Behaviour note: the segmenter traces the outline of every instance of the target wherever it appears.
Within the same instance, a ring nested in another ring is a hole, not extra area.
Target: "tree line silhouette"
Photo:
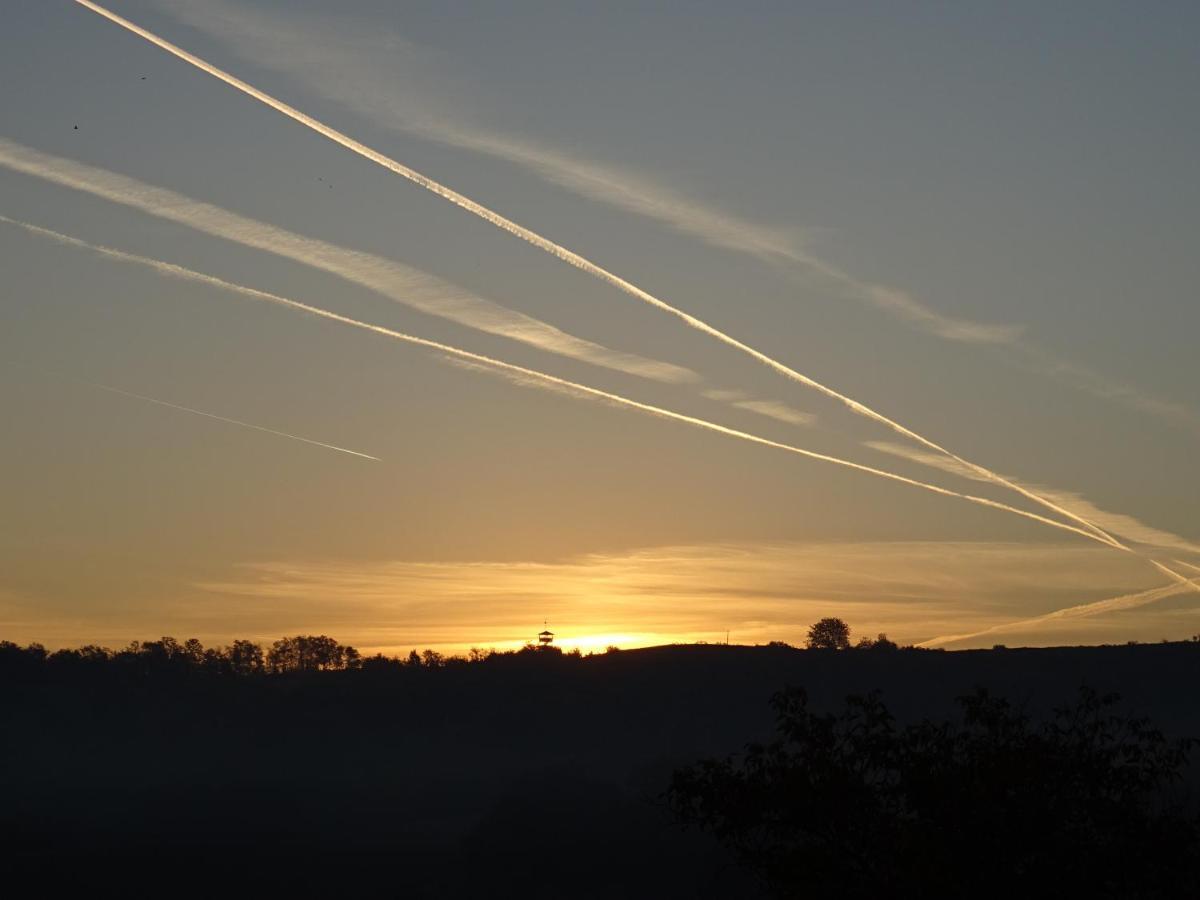
[[[251,640],[236,640],[224,647],[206,647],[196,638],[180,641],[168,635],[153,641],[133,641],[119,651],[96,645],[50,651],[37,642],[23,646],[0,639],[0,678],[44,672],[69,673],[104,670],[150,675],[171,673],[242,677],[352,671],[377,672],[443,669],[509,661],[540,662],[583,659],[580,651],[528,644],[518,650],[471,649],[464,655],[448,655],[432,649],[412,650],[407,656],[363,655],[353,646],[344,645],[325,635],[299,635],[278,639],[266,647]],[[617,647],[608,647],[605,653],[619,652]]]
[[[364,656],[353,646],[343,645],[327,635],[299,635],[281,638],[266,647],[253,641],[240,639],[222,647],[205,647],[196,637],[181,641],[168,635],[153,641],[134,641],[118,651],[93,644],[50,651],[37,642],[23,646],[0,639],[0,675],[36,672],[43,669],[65,673],[103,668],[142,673],[190,672],[227,676],[252,676],[357,670],[379,672],[413,669],[453,668],[489,662],[567,660],[580,659],[584,656],[579,649],[564,651],[559,647],[528,643],[516,651],[472,648],[462,655],[444,654],[433,649],[413,650],[406,656],[390,656],[380,653]],[[902,649],[883,634],[851,644],[849,627],[841,619],[823,618],[809,629],[806,648],[816,650],[864,649],[886,651]],[[771,641],[769,647],[793,649],[788,643]],[[608,646],[604,654],[620,652],[617,646]]]

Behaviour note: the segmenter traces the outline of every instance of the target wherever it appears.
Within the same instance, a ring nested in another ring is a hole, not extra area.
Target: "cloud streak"
[[[544,616],[566,646],[603,650],[610,642],[624,647],[694,640],[723,641],[727,629],[733,643],[803,642],[808,625],[826,615],[845,619],[857,635],[884,632],[902,643],[928,640],[930,635],[958,635],[966,646],[995,643],[986,636],[972,643],[964,637],[1003,622],[1030,619],[1030,608],[1069,606],[1083,598],[1121,596],[1108,615],[1062,616],[1032,632],[987,631],[1033,645],[1188,636],[1196,632],[1196,609],[1167,609],[1129,621],[1120,610],[1136,608],[1134,597],[1172,589],[1148,588],[1146,570],[1132,557],[1110,553],[1093,544],[926,541],[780,541],[677,544],[544,559],[365,559],[257,558],[240,565],[196,572],[164,598],[160,580],[145,584],[117,578],[122,601],[67,616],[48,598],[0,584],[0,619],[12,640],[41,640],[54,647],[179,632],[217,643],[237,638],[272,640],[282,633],[329,633],[366,651],[402,652],[428,647],[456,653],[472,646],[517,646],[539,631]]]
[[[1097,539],[1123,550],[1111,537],[1088,521],[984,467],[966,460],[919,433],[767,355],[719,329],[655,296],[577,253],[501,215],[485,206],[414,170],[255,87],[176,45],[89,0],[75,0],[79,4],[180,59],[346,148],[441,197],[484,220],[623,292],[679,319],[689,326],[745,354],[787,378],[811,388],[867,418],[975,470],[979,474],[1058,514],[1077,522]]]
[[[949,632],[980,631],[998,616],[1010,618],[1030,602],[1063,603],[1080,596],[1101,596],[1115,588],[1137,595],[1182,590],[1173,586],[1145,591],[1145,573],[1132,559],[1104,552],[1097,546],[1026,545],[992,542],[774,542],[670,545],[546,560],[353,561],[275,560],[250,563],[223,577],[207,578],[197,586],[215,597],[198,606],[250,617],[247,628],[271,632],[257,617],[277,616],[281,605],[304,622],[348,636],[370,647],[397,649],[434,645],[453,651],[469,646],[510,646],[528,640],[546,615],[567,646],[635,645],[700,640],[723,640],[727,628],[734,643],[802,642],[809,623],[827,614],[844,618],[860,635],[885,631],[903,643]]]
[[[393,260],[304,236],[105,169],[47,154],[0,137],[0,166],[96,196],[246,247],[261,250],[329,273],[422,312],[491,334],[499,335],[548,352],[629,374],[667,383],[694,382],[700,377],[686,368],[610,349],[566,333],[546,323],[474,295],[457,286]]]
[[[163,275],[199,283],[432,350],[464,362],[485,367],[523,382],[633,410],[719,434],[853,470],[934,493],[1005,512],[1118,549],[1126,549],[1081,528],[986,498],[955,491],[885,470],[788,444],[646,403],[536,370],[359,320],[275,294],[231,282],[170,263],[95,244],[39,226],[4,217],[3,221],[63,244],[97,253],[106,258],[149,268]]]

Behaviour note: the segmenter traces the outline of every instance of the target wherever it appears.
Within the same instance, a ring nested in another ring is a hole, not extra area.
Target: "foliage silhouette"
[[[358,651],[354,648],[338,644],[333,638],[322,636],[298,636],[276,640],[267,655],[266,661],[272,672],[307,672],[356,668],[359,658]]]
[[[750,744],[741,759],[707,760],[676,771],[665,799],[678,821],[711,831],[779,896],[837,897],[1074,896],[1113,898],[1184,896],[1197,887],[1198,826],[1174,792],[1182,779],[1192,741],[1169,741],[1145,720],[1114,713],[1116,697],[1081,688],[1077,701],[1039,723],[982,688],[960,699],[960,719],[899,727],[877,693],[849,697],[839,715],[814,713],[804,690],[790,687],[774,696],[778,736],[768,744]]]
[[[859,650],[893,651],[899,649],[899,645],[889,639],[885,633],[879,633],[875,640],[864,637],[855,643],[854,649]]]
[[[807,638],[807,645],[808,649],[831,650],[849,649],[850,645],[850,628],[842,619],[826,617],[820,620],[810,627]]]

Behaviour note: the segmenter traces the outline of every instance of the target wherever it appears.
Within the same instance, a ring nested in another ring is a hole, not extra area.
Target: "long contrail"
[[[672,305],[591,261],[352,138],[155,34],[89,0],[74,0],[79,4],[314,131],[567,263],[654,307],[677,317],[690,326],[742,352],[779,373],[819,392],[854,411],[970,468],[990,481],[1003,486],[1052,511],[1076,522],[1103,541],[1113,542],[1112,536],[1089,521],[984,467],[964,459],[942,446],[863,404],[795,370],[700,319]]]
[[[1084,529],[990,499],[967,494],[870,466],[773,440],[578,383],[543,372],[503,361],[446,344],[359,320],[282,296],[228,281],[174,264],[95,244],[43,227],[0,216],[0,220],[67,245],[92,251],[108,258],[149,268],[165,275],[203,284],[295,310],[425,348],[556,390],[569,392],[739,439],[861,472],[935,493],[1006,512],[1110,546],[1115,544]]]
[[[379,457],[331,444],[220,415],[119,388],[106,384],[78,378],[57,373],[52,373],[59,377],[84,386],[207,418],[280,437],[374,461],[381,461]],[[31,366],[10,361],[10,364],[32,371],[44,371]],[[0,217],[6,221],[14,221]]]
[[[1200,415],[1182,404],[1155,397],[1078,364],[1059,359],[1024,339],[1021,327],[984,323],[948,316],[905,291],[867,280],[814,253],[793,229],[761,224],[685,195],[632,170],[560,150],[537,141],[500,132],[445,109],[422,87],[442,81],[439,66],[410,65],[426,57],[426,50],[392,32],[371,31],[351,39],[352,32],[341,28],[335,41],[323,22],[315,28],[296,25],[305,16],[292,14],[285,20],[224,0],[156,0],[161,11],[192,27],[216,37],[257,68],[267,67],[370,120],[439,144],[489,156],[526,169],[544,181],[580,196],[659,223],[712,246],[745,254],[795,277],[806,271],[815,273],[847,294],[940,338],[960,342],[983,343],[1005,348],[1013,361],[1030,370],[1061,379],[1078,389],[1179,424],[1200,436]],[[381,55],[364,52],[382,45],[389,47],[386,64],[380,67]]]
[[[285,258],[326,272],[412,308],[469,327],[519,341],[546,352],[558,354],[632,375],[670,383],[699,382],[701,377],[684,367],[616,350],[577,337],[542,321],[491,301],[433,275],[379,255],[351,249],[272,225],[152,184],[91,165],[44,153],[0,136],[0,165],[180,224],[218,238]]]

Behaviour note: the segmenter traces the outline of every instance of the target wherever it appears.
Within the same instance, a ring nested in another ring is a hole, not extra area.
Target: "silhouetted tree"
[[[360,654],[353,648],[340,645],[332,637],[322,636],[296,636],[275,641],[267,655],[267,663],[272,672],[306,672],[352,668],[357,662]]]
[[[9,641],[0,641],[0,672],[6,676],[24,679],[33,676],[41,670],[48,657],[45,648],[40,644],[32,643],[24,647]]]
[[[1081,896],[1110,898],[1186,896],[1196,887],[1197,825],[1168,790],[1182,777],[1191,742],[1170,742],[1144,720],[1112,714],[1115,697],[1100,697],[1084,688],[1077,703],[1039,724],[983,690],[961,699],[962,721],[898,727],[877,693],[849,699],[841,715],[813,713],[803,690],[789,688],[774,697],[779,736],[768,745],[750,745],[741,760],[709,760],[676,772],[666,798],[679,821],[709,829],[780,896],[835,897]]]
[[[810,627],[807,638],[807,648],[812,649],[848,649],[850,645],[850,628],[843,620],[836,618],[823,618]]]
[[[262,647],[256,643],[246,640],[236,640],[225,650],[225,655],[232,673],[241,676],[261,674],[265,668],[265,660]]]
[[[897,644],[889,639],[885,633],[879,633],[877,637],[873,640],[867,637],[862,638],[854,644],[854,648],[858,650],[867,650],[890,651],[899,649]]]
[[[199,667],[204,665],[205,659],[205,650],[201,642],[198,639],[192,638],[185,641],[181,648],[182,654],[186,661],[192,665]]]
[[[400,671],[406,666],[404,660],[398,658],[386,656],[380,652],[371,656],[365,657],[359,662],[358,668],[365,672],[372,673],[379,673]]]
[[[445,661],[445,657],[440,653],[431,649],[427,649],[421,653],[421,663],[426,668],[438,668],[444,665]]]
[[[47,662],[57,669],[77,670],[89,667],[94,669],[104,665],[111,661],[112,653],[106,648],[93,645],[86,645],[80,648],[70,649],[61,649],[47,656]]]

